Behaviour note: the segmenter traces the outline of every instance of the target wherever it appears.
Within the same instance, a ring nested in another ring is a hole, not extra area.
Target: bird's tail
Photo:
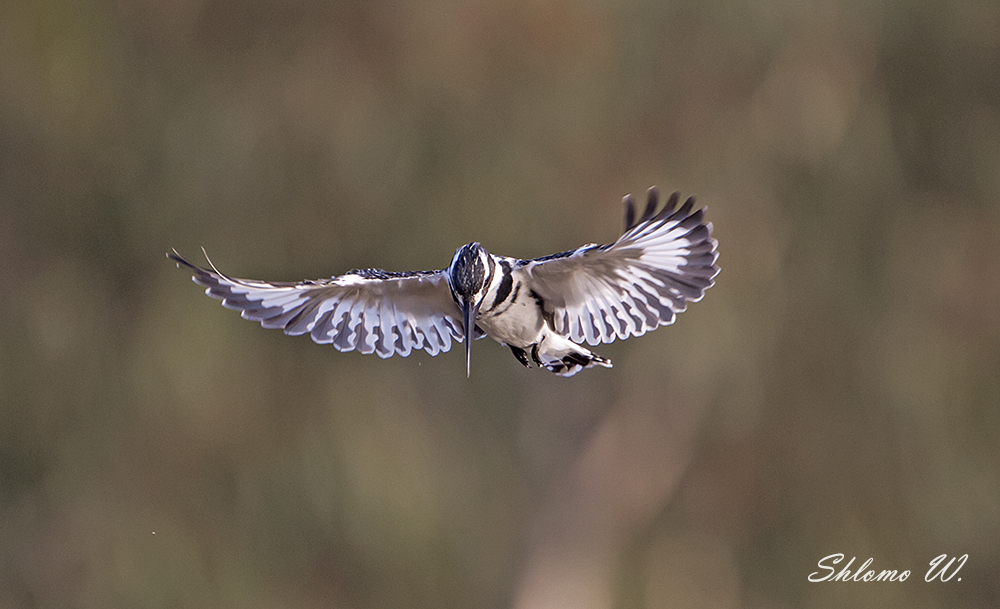
[[[549,334],[533,348],[532,356],[539,365],[560,376],[569,377],[586,368],[590,368],[596,365],[608,368],[612,367],[611,361],[598,355],[586,348],[573,342],[566,338],[553,334]]]

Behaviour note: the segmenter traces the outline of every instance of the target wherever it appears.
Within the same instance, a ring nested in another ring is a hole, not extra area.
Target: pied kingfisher
[[[596,365],[611,368],[612,363],[578,343],[593,345],[638,335],[673,322],[689,301],[699,301],[717,276],[717,242],[711,238],[712,224],[703,222],[704,208],[692,213],[694,196],[677,209],[679,193],[674,192],[659,213],[656,187],[649,189],[646,210],[637,219],[632,196],[625,196],[625,233],[611,245],[585,245],[577,249],[529,260],[491,255],[477,241],[458,248],[447,270],[390,272],[379,269],[357,269],[333,278],[295,282],[270,282],[232,278],[219,272],[209,259],[210,269],[194,266],[174,251],[166,256],[194,272],[193,281],[207,288],[205,293],[266,328],[282,328],[287,335],[309,334],[316,343],[329,343],[342,352],[354,350],[387,358],[397,353],[407,357],[413,349],[423,349],[433,356],[450,350],[452,340],[465,342],[467,377],[470,371],[471,339],[489,336],[508,347],[525,367],[535,364],[565,378]]]

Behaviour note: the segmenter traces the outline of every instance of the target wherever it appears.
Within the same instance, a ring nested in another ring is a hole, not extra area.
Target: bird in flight
[[[207,288],[205,293],[266,328],[279,328],[289,335],[309,334],[317,344],[332,344],[338,351],[357,351],[386,358],[422,349],[433,356],[450,350],[452,340],[465,342],[467,377],[471,368],[471,340],[488,336],[509,347],[519,362],[529,368],[534,364],[566,378],[592,366],[612,367],[611,361],[585,347],[641,335],[660,326],[671,324],[688,303],[701,300],[717,274],[717,241],[711,237],[712,224],[703,221],[705,210],[692,211],[695,199],[691,196],[678,209],[679,193],[673,193],[659,212],[657,188],[649,188],[645,210],[639,217],[631,195],[625,197],[625,232],[613,244],[592,244],[540,258],[524,259],[493,255],[476,242],[459,247],[446,270],[392,272],[379,269],[356,269],[332,278],[294,282],[271,282],[232,278],[218,271],[209,259],[210,268],[197,267],[174,251],[166,256],[193,272],[193,281]]]

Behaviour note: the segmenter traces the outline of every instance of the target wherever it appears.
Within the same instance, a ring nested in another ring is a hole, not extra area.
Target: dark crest
[[[482,248],[476,241],[461,248],[456,255],[451,268],[451,283],[455,292],[467,300],[472,300],[473,295],[479,292],[485,284],[487,272],[480,255]]]

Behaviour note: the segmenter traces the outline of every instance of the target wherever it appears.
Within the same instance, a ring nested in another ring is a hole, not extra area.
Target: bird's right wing
[[[357,350],[365,354],[375,353],[384,359],[396,354],[408,356],[413,349],[423,349],[433,356],[450,350],[452,340],[461,341],[464,337],[462,315],[452,297],[444,271],[426,271],[399,273],[373,269],[356,270],[330,279],[296,282],[270,282],[231,278],[213,269],[199,267],[187,261],[175,251],[167,257],[193,271],[193,281],[205,287],[208,296],[221,300],[226,308],[242,311],[242,318],[260,322],[264,328],[279,328],[289,335],[309,334],[316,343],[331,344],[340,351]]]

